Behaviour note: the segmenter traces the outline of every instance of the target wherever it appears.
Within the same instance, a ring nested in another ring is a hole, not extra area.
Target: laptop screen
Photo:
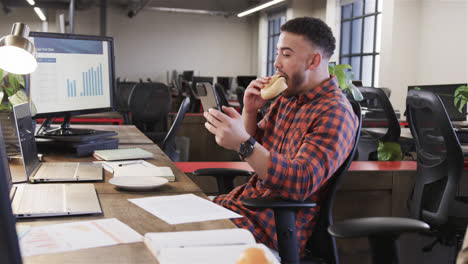
[[[35,130],[33,126],[29,105],[27,102],[23,104],[15,105],[13,108],[20,144],[21,153],[22,153],[24,167],[26,172],[27,178],[29,181],[29,176],[31,176],[34,170],[39,164],[39,160],[37,154],[37,149],[35,139]]]

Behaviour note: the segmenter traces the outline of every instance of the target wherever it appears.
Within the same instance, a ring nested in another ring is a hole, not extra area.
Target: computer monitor
[[[245,88],[254,80],[258,78],[255,76],[237,76],[237,82],[238,86],[240,86]]]
[[[113,107],[114,81],[115,72],[114,67],[114,45],[112,37],[53,33],[35,32],[30,32],[30,38],[36,48],[38,67],[36,71],[30,74],[29,80],[30,97],[37,110],[36,118],[45,118],[49,121],[55,117],[64,117],[64,122],[60,129],[44,132],[53,135],[72,135],[93,133],[93,130],[82,130],[70,129],[70,116],[75,115],[108,111]]]
[[[454,93],[457,88],[463,85],[467,85],[466,83],[464,84],[451,84],[429,85],[418,85],[408,86],[408,90],[418,87],[422,90],[430,91],[438,95],[443,103],[445,107],[451,121],[466,121],[467,109],[466,104],[462,109],[461,114],[458,109],[454,104]]]
[[[225,92],[228,92],[226,91],[230,90],[231,86],[232,77],[224,77],[218,76],[217,79],[217,83],[218,83],[223,87]]]

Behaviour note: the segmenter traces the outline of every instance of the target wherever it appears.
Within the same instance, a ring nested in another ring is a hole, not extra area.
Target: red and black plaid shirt
[[[327,181],[345,160],[351,150],[354,142],[358,121],[349,102],[340,90],[333,75],[329,80],[301,95],[289,98],[281,96],[271,105],[269,111],[263,120],[259,122],[255,137],[260,144],[270,151],[271,158],[268,165],[266,180],[262,180],[255,174],[247,183],[238,187],[228,194],[219,196],[214,199],[216,203],[232,210],[245,217],[232,220],[238,226],[250,230],[259,242],[264,243],[269,247],[277,249],[276,230],[274,224],[273,210],[250,210],[242,206],[240,199],[244,198],[265,197],[280,197],[286,199],[303,201],[309,199],[320,204],[320,198],[326,190]],[[317,208],[298,210],[296,221],[297,231],[299,239],[300,253],[302,253],[315,225],[315,217]]]

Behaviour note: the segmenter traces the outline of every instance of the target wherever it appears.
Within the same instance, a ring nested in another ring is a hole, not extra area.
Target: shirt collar
[[[297,99],[299,104],[304,104],[310,101],[312,101],[322,96],[332,90],[338,88],[338,83],[336,78],[335,75],[331,75],[329,79],[326,80],[319,85],[309,90],[305,93],[298,96]]]

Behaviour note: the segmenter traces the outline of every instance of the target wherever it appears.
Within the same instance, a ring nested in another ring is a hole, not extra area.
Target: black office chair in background
[[[182,102],[180,106],[179,110],[171,127],[164,140],[162,145],[162,149],[169,158],[174,162],[180,161],[180,157],[177,150],[176,141],[176,135],[181,125],[186,113],[189,109],[190,105],[190,97],[186,97]]]
[[[132,90],[137,86],[136,82],[121,81],[118,77],[116,84],[116,90],[114,95],[115,105],[114,103],[115,110],[119,112],[122,116],[125,124],[127,125],[130,124],[130,117],[129,115],[130,111],[128,103],[129,101],[129,96]]]
[[[464,159],[462,150],[446,111],[439,97],[432,92],[415,90],[411,90],[408,94],[407,101],[408,120],[413,137],[415,141],[417,154],[417,173],[413,189],[408,200],[409,214],[414,219],[389,217],[353,219],[334,224],[328,230],[335,236],[344,238],[368,236],[371,247],[373,263],[399,263],[398,237],[403,233],[410,232],[420,232],[435,237],[435,241],[423,249],[430,250],[437,243],[454,247],[454,264],[455,257],[460,248],[468,222],[468,198],[457,196],[457,190],[464,167]]]
[[[240,86],[236,88],[236,93],[238,102],[239,102],[241,112],[241,114],[244,106],[243,101],[245,90],[245,88]]]
[[[358,87],[364,99],[360,104],[366,111],[363,123],[364,123],[361,135],[361,137],[356,156],[356,160],[377,160],[377,155],[378,141],[400,143],[400,135],[401,131],[398,119],[388,97],[382,89],[370,87]],[[374,126],[382,127],[387,129],[385,133],[378,133],[366,130],[366,123],[369,123],[369,126]],[[411,143],[411,141],[403,143],[406,145]]]
[[[139,83],[131,92],[128,101],[132,122],[134,125],[156,144],[161,145],[168,131],[168,116],[171,106],[171,96],[169,88],[164,83]]]

